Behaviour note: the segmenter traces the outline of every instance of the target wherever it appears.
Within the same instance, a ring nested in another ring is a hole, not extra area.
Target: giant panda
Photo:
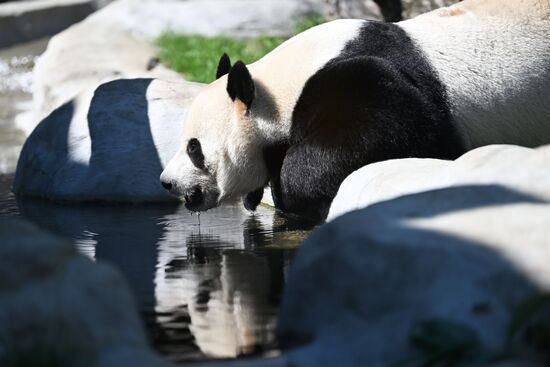
[[[184,125],[181,148],[161,174],[162,185],[173,194],[184,198],[189,210],[204,211],[226,202],[244,198],[245,207],[252,209],[259,203],[264,186],[270,182],[275,205],[284,212],[317,221],[324,219],[341,182],[353,171],[371,162],[404,157],[425,157],[452,159],[473,148],[494,143],[536,146],[550,142],[550,0],[467,0],[396,24],[361,20],[338,20],[315,27],[290,39],[258,61],[248,66],[237,60],[232,66],[228,56],[221,57],[216,80],[202,91],[192,104]]]

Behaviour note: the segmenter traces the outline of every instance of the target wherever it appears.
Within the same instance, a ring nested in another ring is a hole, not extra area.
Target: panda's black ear
[[[216,74],[216,79],[218,79],[223,76],[227,74],[230,71],[231,67],[231,62],[229,57],[225,52],[221,57],[218,64]]]
[[[228,76],[227,91],[230,97],[234,101],[237,99],[244,103],[249,110],[254,99],[255,91],[255,86],[249,71],[246,66],[242,61],[237,61],[231,69]]]

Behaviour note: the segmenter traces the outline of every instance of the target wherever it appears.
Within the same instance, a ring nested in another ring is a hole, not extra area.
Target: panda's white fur
[[[289,134],[293,108],[307,79],[331,59],[340,53],[345,44],[356,35],[364,20],[337,20],[310,29],[288,40],[258,61],[248,66],[257,85],[262,85],[267,88],[268,96],[257,96],[253,113],[247,114],[244,106],[238,102],[231,101],[226,91],[227,75],[223,76],[209,85],[204,92],[199,95],[192,105],[185,122],[181,148],[167,166],[161,176],[162,182],[172,182],[172,193],[178,196],[189,195],[192,187],[200,185],[206,192],[204,205],[196,210],[208,209],[222,203],[241,199],[244,195],[265,184],[268,178],[268,173],[261,159],[263,146],[286,138]],[[187,141],[194,137],[201,141],[208,166],[208,172],[201,171],[192,164],[186,152]],[[272,98],[278,112],[276,117],[261,101],[261,97]],[[262,91],[257,88],[257,93],[261,95]]]
[[[454,122],[462,135],[468,149],[492,143],[506,143],[533,146],[549,143],[550,119],[550,2],[546,0],[513,0],[497,1],[493,0],[475,1],[461,3],[399,23],[401,27],[420,45],[446,86]]]
[[[507,143],[534,146],[550,142],[550,0],[466,0],[460,3],[396,24],[406,34],[420,52],[416,57],[424,57],[431,66],[434,77],[439,79],[446,92],[445,98],[453,127],[460,137],[465,150],[492,143]],[[247,66],[256,86],[254,100],[249,109],[238,97],[233,101],[227,93],[228,77],[224,76],[214,82],[194,101],[185,123],[181,149],[170,162],[161,176],[162,182],[170,184],[170,190],[173,194],[190,198],[194,188],[200,188],[204,200],[192,210],[205,210],[232,199],[238,199],[266,184],[271,177],[264,158],[265,148],[271,145],[289,141],[297,102],[303,93],[308,81],[359,38],[366,21],[356,20],[339,20],[315,27],[289,40],[257,62]],[[186,151],[187,144],[192,137],[200,141],[207,169],[199,169],[191,161]],[[305,191],[313,188],[303,187]]]

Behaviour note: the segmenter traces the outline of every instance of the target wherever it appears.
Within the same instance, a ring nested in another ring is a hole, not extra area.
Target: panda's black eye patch
[[[198,139],[194,138],[193,138],[189,140],[187,147],[187,153],[190,159],[194,166],[200,169],[205,169],[205,165],[204,163],[205,159],[203,154],[202,151],[201,145]]]

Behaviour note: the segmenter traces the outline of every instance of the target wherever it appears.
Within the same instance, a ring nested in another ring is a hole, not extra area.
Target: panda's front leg
[[[255,211],[257,207],[260,203],[263,197],[264,190],[264,186],[260,188],[247,194],[243,202],[245,208],[250,211]]]
[[[273,199],[276,207],[285,213],[318,223],[326,219],[332,201],[345,174],[338,167],[338,154],[332,155],[330,151],[326,151],[313,144],[302,143],[289,148],[283,162],[279,175],[272,178],[271,183]]]

